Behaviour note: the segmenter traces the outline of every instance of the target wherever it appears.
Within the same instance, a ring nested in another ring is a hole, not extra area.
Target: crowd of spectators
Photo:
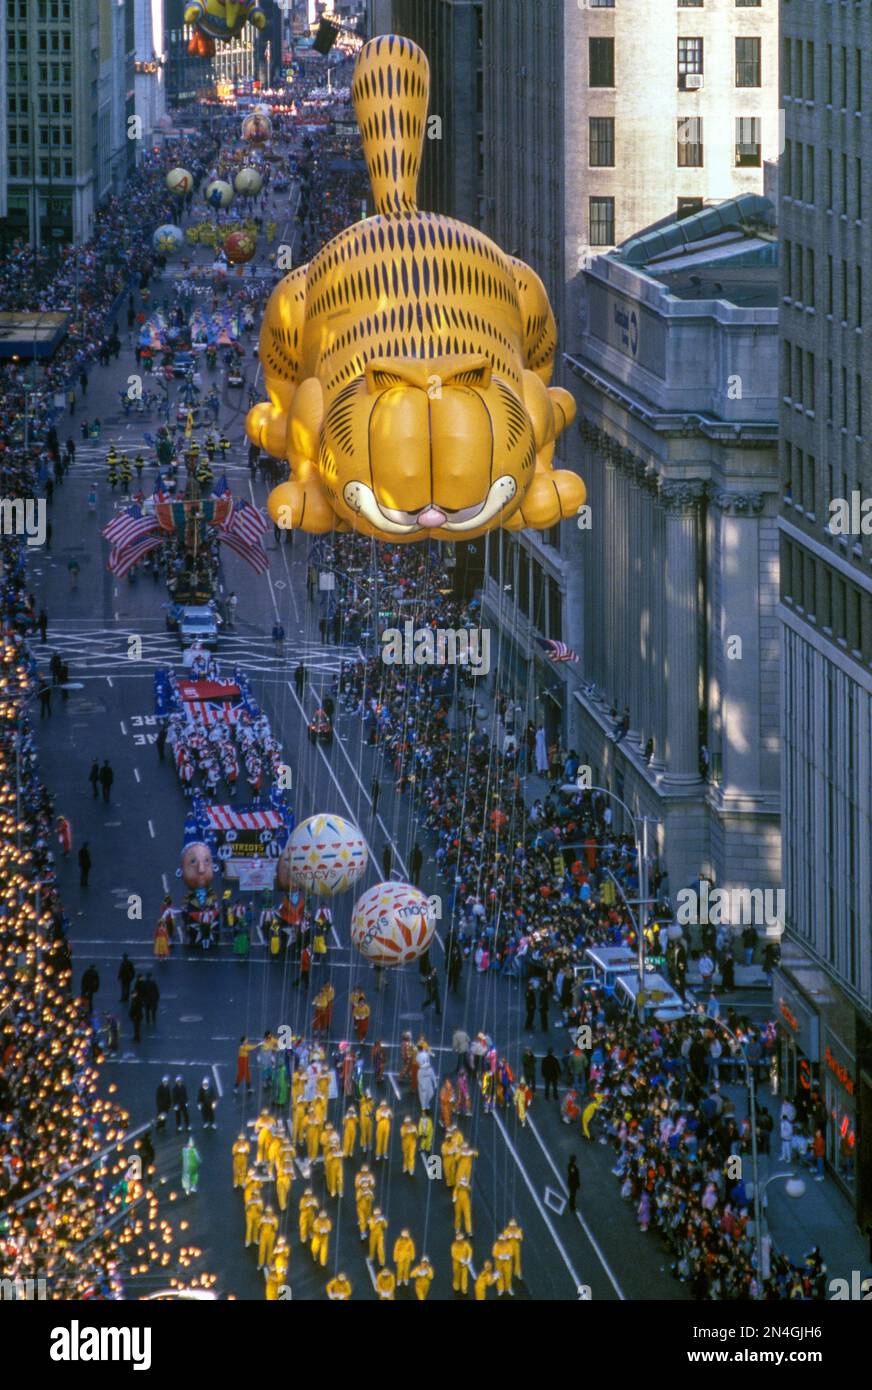
[[[615,1151],[614,1173],[642,1231],[657,1230],[671,1254],[671,1269],[697,1299],[824,1298],[825,1266],[817,1249],[800,1269],[774,1250],[768,1278],[758,1285],[755,1245],[748,1232],[752,1203],[746,1175],[751,1146],[751,1119],[731,1100],[726,1082],[745,1082],[743,1048],[762,1083],[774,1065],[775,1025],[754,1026],[730,1008],[724,1021],[737,1040],[735,1047],[720,1025],[721,1008],[713,994],[703,1003],[705,1013],[672,1023],[641,1022],[620,1012],[615,1001],[580,972],[589,945],[636,945],[637,927],[627,903],[639,896],[634,841],[614,830],[608,801],[593,790],[576,790],[577,755],[561,751],[558,784],[526,805],[521,777],[545,771],[537,754],[537,728],[496,664],[488,688],[465,667],[388,664],[378,654],[384,631],[410,619],[415,628],[473,628],[480,620],[479,600],[458,598],[436,548],[386,546],[344,535],[329,558],[340,580],[339,606],[374,629],[376,656],[342,667],[337,690],[344,710],[362,720],[366,740],[376,747],[385,781],[390,780],[432,839],[435,863],[447,889],[450,981],[453,953],[460,952],[480,970],[493,970],[526,980],[528,1025],[534,1009],[557,1006],[567,1044],[563,1070],[575,1101],[563,1113],[574,1120],[595,1101],[599,1134]],[[675,961],[676,942],[667,940],[668,915],[653,911],[645,930],[647,951]],[[767,1108],[758,1103],[757,1135],[762,1155],[769,1154],[772,1123]],[[590,1028],[590,1048],[572,1045],[584,1025]],[[827,1123],[818,1097],[815,1123]],[[679,944],[685,956],[693,945],[689,937]]]

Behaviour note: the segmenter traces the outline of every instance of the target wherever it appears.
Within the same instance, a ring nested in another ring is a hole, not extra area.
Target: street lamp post
[[[762,1300],[763,1294],[764,1247],[762,1226],[763,1194],[770,1183],[778,1179],[794,1180],[798,1190],[792,1191],[788,1188],[789,1196],[801,1197],[804,1192],[804,1186],[793,1173],[777,1173],[768,1178],[761,1189],[759,1178],[759,1160],[756,1107],[756,1086],[754,1066],[748,1056],[746,1046],[724,1021],[700,1009],[696,1016],[719,1026],[730,1039],[734,1051],[740,1055],[744,1064],[749,1101],[749,1111],[751,1127],[751,1150],[754,1193],[754,1216],[757,1275],[757,1298]]]
[[[638,1015],[641,1022],[645,1022],[645,938],[644,934],[645,922],[645,910],[650,904],[648,888],[648,830],[649,820],[647,816],[637,817],[617,794],[600,786],[592,786],[578,789],[599,792],[611,798],[621,806],[633,825],[636,848],[639,883],[637,942],[640,1001],[638,1005]],[[613,875],[612,877],[629,909],[630,904]],[[641,834],[637,833],[637,826],[641,826]]]

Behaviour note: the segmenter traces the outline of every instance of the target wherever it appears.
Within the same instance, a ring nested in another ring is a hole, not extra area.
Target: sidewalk
[[[802,1265],[805,1255],[815,1246],[819,1246],[827,1266],[828,1278],[844,1278],[851,1284],[851,1271],[858,1270],[861,1278],[872,1275],[868,1244],[857,1229],[851,1202],[828,1171],[823,1182],[815,1182],[813,1169],[800,1162],[782,1163],[779,1159],[778,1124],[781,1098],[772,1094],[767,1083],[757,1090],[758,1103],[768,1110],[774,1121],[770,1154],[758,1157],[761,1186],[776,1173],[795,1173],[806,1184],[802,1198],[788,1197],[785,1182],[773,1182],[765,1192],[766,1208],[764,1224],[772,1238],[776,1249],[787,1254],[794,1264]],[[747,1091],[744,1085],[723,1082],[721,1090],[735,1101],[737,1120],[748,1115]],[[749,1158],[744,1165],[745,1181],[752,1182]]]

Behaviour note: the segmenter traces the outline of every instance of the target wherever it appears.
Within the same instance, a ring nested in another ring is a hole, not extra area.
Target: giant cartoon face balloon
[[[251,409],[246,426],[251,441],[291,464],[291,479],[272,491],[268,508],[277,525],[318,533],[351,529],[389,541],[471,539],[497,527],[546,529],[577,510],[587,494],[577,474],[551,469],[555,440],[575,416],[574,400],[566,390],[549,387],[556,344],[555,319],[539,276],[473,227],[416,209],[415,197],[430,89],[426,55],[408,39],[382,35],[363,46],[355,66],[352,93],[378,215],[348,228],[277,285],[266,308],[259,348],[269,400]]]
[[[214,875],[214,864],[209,846],[201,842],[195,842],[185,846],[181,856],[182,877],[187,887],[192,890],[211,887]]]

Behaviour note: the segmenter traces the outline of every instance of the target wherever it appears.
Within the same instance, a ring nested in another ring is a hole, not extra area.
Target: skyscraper
[[[565,3],[557,0],[531,6],[522,0],[484,0],[483,15],[484,128],[483,228],[500,244],[514,250],[542,276],[557,316],[560,349],[573,357],[585,352],[584,272],[594,258],[639,232],[746,193],[761,194],[771,182],[780,140],[777,101],[777,0],[752,5],[723,0],[694,4]],[[545,536],[523,535],[518,542],[523,574],[529,569],[532,595],[549,593],[548,635],[580,644],[580,625],[606,608],[601,592],[586,592],[582,611],[576,584],[583,538],[566,527]],[[490,600],[521,679],[534,664],[539,710],[552,737],[571,733],[568,717],[580,667],[555,672],[542,655],[514,637],[526,628],[509,592],[490,589]],[[566,433],[557,446],[561,460],[584,475],[588,453],[577,429]],[[556,373],[561,385],[576,389],[562,364]]]
[[[390,29],[415,41],[427,53],[431,74],[430,117],[422,162],[419,202],[422,207],[478,225],[482,215],[481,196],[484,167],[483,136],[482,0],[394,0],[390,21]]]
[[[781,338],[781,573],[784,874],[788,930],[777,985],[785,1088],[819,1083],[826,1100],[828,1162],[855,1197],[862,1225],[872,1220],[872,666],[872,520],[862,518],[872,502],[872,408],[866,400],[872,367],[869,328],[872,311],[872,182],[867,154],[872,133],[872,16],[867,5],[782,3],[782,100],[785,116],[780,219],[783,236]]]
[[[150,135],[166,112],[166,65],[164,11],[164,0],[135,0],[135,80],[136,114],[142,119],[143,139],[138,146],[140,150],[146,147]]]
[[[135,159],[134,141],[127,139],[127,119],[134,114],[134,0],[13,0],[6,0],[9,206],[7,234],[23,235],[37,245],[49,240],[86,239],[91,230],[94,208],[103,196],[120,185]]]

